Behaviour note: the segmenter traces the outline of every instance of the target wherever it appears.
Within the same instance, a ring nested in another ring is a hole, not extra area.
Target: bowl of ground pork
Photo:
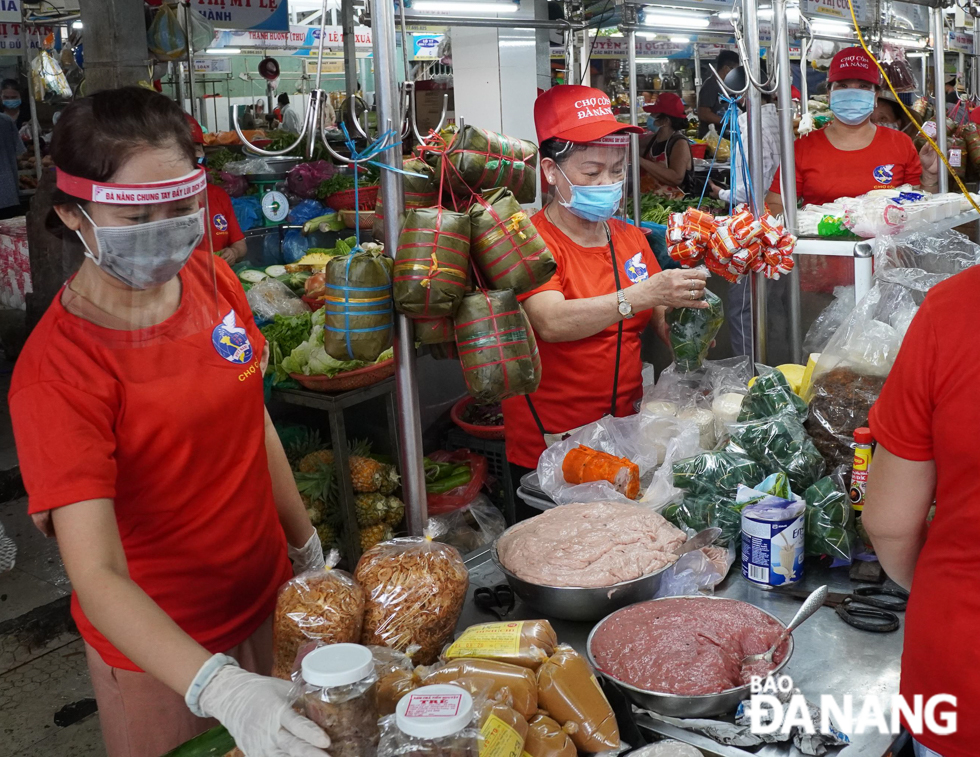
[[[654,511],[637,505],[600,502],[558,506],[508,529],[493,545],[491,556],[517,595],[532,608],[550,617],[581,621],[597,620],[620,608],[655,596],[663,574],[677,559],[674,550],[686,541],[686,535]]]

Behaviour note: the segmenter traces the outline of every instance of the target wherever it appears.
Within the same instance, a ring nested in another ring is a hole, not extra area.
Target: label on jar
[[[935,121],[928,121],[923,124],[922,130],[930,139],[935,139],[937,135],[937,127]]]
[[[482,742],[479,753],[480,757],[522,757],[524,743],[519,733],[508,724],[492,713],[481,728]]]
[[[951,167],[958,168],[962,166],[962,149],[949,149],[949,162]]]
[[[405,713],[405,717],[416,718],[443,718],[456,716],[460,709],[462,701],[462,694],[430,694],[414,692],[409,695],[409,701]]]
[[[511,622],[489,623],[467,629],[445,652],[446,659],[480,657],[518,656],[520,649],[520,643],[524,621]]]

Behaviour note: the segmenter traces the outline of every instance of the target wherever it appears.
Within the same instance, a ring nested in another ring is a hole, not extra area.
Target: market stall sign
[[[202,58],[194,58],[194,69],[195,73],[208,74],[215,74],[232,73],[231,59],[227,57],[215,57],[210,55]]]
[[[230,47],[242,49],[273,50],[297,50],[294,54],[303,55],[316,50],[319,42],[320,28],[303,25],[291,25],[287,31],[221,30],[211,47]],[[343,49],[343,31],[341,26],[326,26],[325,30],[324,47],[331,49]],[[370,48],[372,44],[371,29],[357,24],[354,28],[355,48]]]
[[[852,22],[849,0],[802,0],[801,9],[808,18],[825,18]],[[859,24],[864,24],[868,22],[868,7],[867,0],[853,0],[854,12]]]
[[[693,55],[693,48],[691,44],[673,43],[663,40],[636,39],[636,56],[676,59],[690,59]],[[624,37],[600,37],[595,40],[595,44],[592,50],[592,57],[596,59],[619,59],[628,57],[628,46]],[[697,43],[702,58],[716,56],[721,50],[735,50],[735,46],[731,44],[711,43]],[[554,57],[556,51],[553,47],[552,56]]]
[[[439,58],[438,53],[439,45],[444,35],[432,34],[415,34],[413,37],[413,60],[435,60]]]
[[[969,54],[973,54],[973,32],[958,30],[957,31],[949,32],[947,38],[947,48],[949,51]]]
[[[21,32],[21,26],[18,13],[18,21],[12,22],[0,21],[0,54],[20,54],[23,49],[23,42]],[[55,26],[27,26],[26,28],[31,50],[40,50],[42,41],[46,36],[55,32]]]
[[[223,29],[239,29],[273,31],[288,31],[290,27],[287,0],[190,0],[192,8],[216,28]]]
[[[335,59],[325,59],[321,61],[320,70],[321,74],[335,74],[344,72],[344,62],[343,58],[337,58]],[[305,66],[305,70],[308,75],[315,75],[317,67],[317,61],[313,59],[304,60]]]

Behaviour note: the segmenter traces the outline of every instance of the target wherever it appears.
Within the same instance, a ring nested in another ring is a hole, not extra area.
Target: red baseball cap
[[[615,133],[642,133],[644,129],[622,124],[612,114],[610,98],[600,90],[580,85],[556,85],[536,98],[534,105],[534,118],[539,145],[552,137],[575,143],[588,143]]]
[[[654,103],[644,107],[645,111],[651,114],[664,114],[672,117],[681,118],[686,118],[685,108],[683,100],[675,93],[665,92],[660,94]]]
[[[196,119],[192,116],[185,113],[185,117],[191,130],[193,141],[197,144],[205,144],[204,136],[202,128]]]
[[[833,82],[845,80],[859,80],[869,82],[880,86],[881,80],[879,69],[869,55],[861,47],[850,47],[842,50],[834,55],[828,74],[828,82]]]
[[[793,100],[801,100],[802,95],[800,90],[797,87],[793,86],[791,88],[791,96]]]

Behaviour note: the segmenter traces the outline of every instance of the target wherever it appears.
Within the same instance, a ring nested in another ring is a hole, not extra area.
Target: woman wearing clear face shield
[[[633,404],[642,394],[640,347],[642,333],[651,324],[666,342],[665,311],[672,307],[704,308],[705,273],[691,270],[661,271],[641,230],[611,217],[620,213],[628,169],[629,133],[638,129],[620,124],[612,114],[609,98],[599,90],[577,85],[560,85],[537,97],[534,113],[544,177],[552,192],[551,200],[532,220],[554,256],[558,267],[552,281],[521,297],[536,335],[542,362],[542,381],[534,394],[503,402],[508,457],[515,480],[535,465],[550,440],[608,414],[623,416],[634,413]]]
[[[67,106],[55,130],[52,150],[58,189],[49,226],[69,244],[82,244],[86,256],[32,333],[16,365],[9,398],[20,464],[35,523],[56,538],[73,588],[72,612],[83,639],[109,757],[156,757],[221,721],[248,757],[322,757],[330,743],[321,730],[291,710],[286,699],[291,684],[271,678],[271,617],[278,588],[295,573],[324,567],[322,549],[292,479],[287,459],[263,404],[264,339],[255,326],[243,292],[226,262],[197,247],[205,233],[205,171],[197,167],[190,129],[179,106],[157,93],[136,87],[101,92]]]

